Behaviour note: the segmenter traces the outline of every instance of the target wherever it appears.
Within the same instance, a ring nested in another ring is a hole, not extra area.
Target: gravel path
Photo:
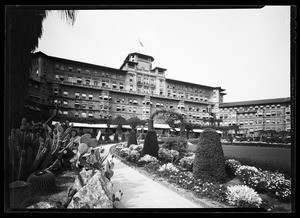
[[[199,208],[200,206],[192,201],[187,199],[183,197],[177,193],[158,183],[154,181],[130,167],[126,165],[119,160],[114,158],[115,165],[114,170],[114,175],[112,179],[114,190],[120,190],[124,193],[121,203],[124,208]]]

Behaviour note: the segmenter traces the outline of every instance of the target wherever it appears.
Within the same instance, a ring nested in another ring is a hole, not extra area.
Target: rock
[[[53,206],[46,202],[39,202],[37,203],[32,205],[26,208],[29,209],[46,209],[55,208],[55,206]]]
[[[97,170],[93,177],[88,181],[86,185],[77,192],[73,197],[70,203],[67,208],[69,209],[78,208],[90,208],[94,209],[99,208],[113,208],[113,203],[111,199],[112,198],[107,195],[108,192],[109,196],[113,192],[112,188],[112,184],[104,177],[102,172]]]
[[[30,187],[26,182],[22,181],[16,181],[14,182],[9,184],[10,192],[10,208],[22,208],[22,204],[32,196],[32,191]]]
[[[86,170],[84,167],[79,174],[80,174],[84,185],[86,185],[88,182],[92,177],[95,173],[93,170]],[[76,190],[80,190],[82,187],[80,181],[80,180],[77,175],[75,178],[75,179],[73,187]]]

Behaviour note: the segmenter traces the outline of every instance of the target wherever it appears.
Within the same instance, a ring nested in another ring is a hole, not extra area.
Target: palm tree
[[[43,21],[48,15],[50,11],[48,10],[39,10],[33,9],[29,6],[6,6],[6,13],[5,35],[6,43],[6,61],[5,86],[5,112],[7,121],[5,122],[7,130],[8,129],[19,127],[20,121],[24,115],[24,106],[26,102],[28,89],[28,81],[31,64],[31,54],[38,46],[38,41],[41,37],[43,32]],[[72,10],[65,10],[60,12],[61,17],[73,25],[76,18],[76,11]]]

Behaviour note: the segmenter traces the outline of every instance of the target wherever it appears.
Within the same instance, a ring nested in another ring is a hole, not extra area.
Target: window
[[[88,114],[89,117],[94,117],[93,113],[89,112],[89,116]]]
[[[89,106],[89,109],[93,109],[93,105],[91,103]]]
[[[90,85],[90,80],[88,79],[86,79],[86,84],[89,85]]]
[[[81,84],[82,80],[81,81],[81,77],[77,77],[77,83]]]
[[[81,69],[79,67],[77,70],[78,73],[81,73]]]
[[[54,88],[54,95],[58,95],[59,90],[57,89],[59,88]]]
[[[68,115],[68,111],[63,111],[64,116],[65,115]]]
[[[89,94],[89,99],[92,100],[93,99],[93,95],[91,94]]]
[[[84,112],[82,112],[81,116],[84,117],[86,117],[86,113]]]
[[[77,117],[79,116],[79,113],[77,112],[75,112],[74,116]]]
[[[72,82],[72,77],[73,76],[69,75],[68,80],[70,82]]]
[[[55,79],[58,80],[59,80],[59,75],[57,74],[55,74]]]
[[[85,109],[86,108],[86,104],[84,103],[80,106]]]
[[[121,90],[124,88],[123,82],[122,84],[121,82],[119,86]]]
[[[68,95],[68,91],[64,91],[63,93],[64,97],[67,97]]]
[[[57,63],[55,66],[55,70],[58,70],[59,69],[59,65]]]
[[[98,81],[94,81],[94,86],[98,86]]]
[[[75,98],[79,98],[80,94],[79,93],[75,93]]]
[[[112,87],[115,88],[117,88],[117,85],[115,81],[112,82]]]
[[[62,64],[60,67],[60,70],[64,70],[64,66]]]
[[[68,67],[68,69],[71,73],[73,70],[73,68],[72,67]]]
[[[83,93],[82,96],[82,98],[86,99],[84,98],[86,98],[86,94]]]
[[[63,103],[64,106],[68,106],[68,101],[64,100]]]
[[[61,81],[64,81],[64,77],[65,76],[61,75],[59,76]]]

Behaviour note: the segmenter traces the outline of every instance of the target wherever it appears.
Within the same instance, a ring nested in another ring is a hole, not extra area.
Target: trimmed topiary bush
[[[142,151],[142,155],[148,154],[154,157],[158,158],[158,151],[159,149],[157,137],[155,130],[148,130],[144,143],[144,146]]]
[[[201,133],[195,154],[195,157],[193,165],[193,172],[194,178],[198,179],[202,179],[205,181],[210,181],[221,182],[225,179],[226,175],[225,168],[225,160],[219,134],[213,129],[207,128]]]
[[[114,134],[114,142],[118,142],[119,141],[118,136],[118,134]]]
[[[136,144],[135,145],[137,144],[137,140],[136,133],[133,131],[131,131],[128,136],[127,148],[128,147],[132,144]]]

